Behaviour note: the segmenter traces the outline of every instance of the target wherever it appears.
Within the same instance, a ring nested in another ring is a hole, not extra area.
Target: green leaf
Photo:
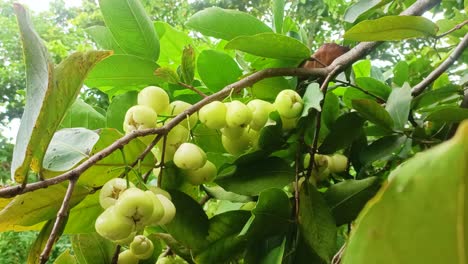
[[[99,263],[106,264],[110,264],[115,250],[115,245],[110,241],[102,237],[96,233],[91,233],[89,234],[79,234],[71,236],[71,241],[72,245],[76,258],[80,264],[95,263],[99,260]]]
[[[335,252],[336,242],[336,225],[328,207],[321,194],[313,185],[309,185],[303,184],[300,191],[299,227],[300,231],[308,250],[319,256],[322,261],[329,263]]]
[[[46,189],[41,189],[20,195],[17,196],[1,207],[3,207],[0,213],[0,232],[12,230],[16,230],[22,226],[29,226],[51,219],[55,217],[61,205],[67,189],[67,184],[59,184],[50,186]],[[79,185],[77,185],[74,190],[71,199],[70,205],[74,206],[82,200],[89,194],[90,190]]]
[[[158,60],[158,64],[170,67],[175,70],[177,66],[181,64],[181,60],[184,47],[193,43],[192,39],[184,32],[177,30],[168,24],[161,21],[157,21],[153,23],[159,37],[160,45],[160,55]]]
[[[157,35],[152,22],[145,12],[144,8],[139,0],[99,0],[99,5],[105,21],[106,25],[111,32],[115,40],[118,44],[126,53],[145,58],[151,61],[155,61],[158,59],[160,49],[158,36]]]
[[[190,45],[189,45],[185,47],[184,48],[181,61],[182,61],[180,68],[182,82],[186,83],[187,84],[192,84],[193,80],[194,80],[195,66],[196,61],[195,57],[196,57],[194,48]]]
[[[186,22],[186,26],[202,33],[203,35],[223,39],[228,41],[236,37],[246,35],[254,35],[260,33],[269,32],[273,31],[268,26],[250,14],[235,10],[222,9],[217,7],[210,7],[198,12],[189,18],[190,19]]]
[[[406,83],[403,87],[399,88],[394,88],[391,93],[389,97],[385,108],[388,112],[392,118],[394,122],[394,129],[402,131],[407,123],[410,110],[412,97],[411,92],[411,87]]]
[[[303,111],[302,112],[301,117],[304,117],[308,115],[311,109],[315,109],[320,112],[322,110],[320,104],[323,98],[324,97],[322,92],[320,89],[320,85],[317,83],[310,83],[307,87],[305,93],[303,97],[304,103]]]
[[[409,79],[409,66],[407,62],[405,61],[399,61],[395,66],[393,70],[394,77],[393,78],[393,82],[399,86],[403,86],[405,82],[407,82]]]
[[[95,87],[105,92],[113,87],[117,87],[120,89],[126,87],[139,85],[144,86],[157,84],[160,80],[154,75],[154,71],[159,67],[156,63],[136,56],[117,54],[110,57],[97,64],[95,68],[91,71],[86,80],[85,84],[90,87]]]
[[[76,260],[75,256],[70,254],[70,250],[68,249],[67,249],[63,252],[55,259],[54,264],[77,264],[77,260]]]
[[[124,133],[123,129],[123,125],[126,113],[129,108],[137,104],[137,97],[138,93],[134,91],[131,91],[124,94],[114,97],[111,102],[107,110],[106,117],[106,123],[108,128],[114,128],[123,133]]]
[[[468,258],[465,242],[468,238],[468,220],[466,216],[468,187],[466,183],[468,179],[468,122],[464,121],[461,125],[453,138],[441,144],[411,158],[391,172],[388,178],[388,182],[366,206],[360,214],[352,231],[343,258],[343,263],[364,263],[371,259],[376,263],[462,263]]]
[[[96,44],[103,49],[108,50],[112,50],[117,54],[126,53],[117,43],[109,29],[107,27],[99,25],[95,25],[97,26],[92,26],[86,29],[85,28],[86,33],[90,35],[92,39]]]
[[[344,15],[344,20],[345,22],[354,23],[361,15],[370,10],[385,3],[390,2],[389,0],[385,1],[386,0],[361,0],[346,9],[346,11]]]
[[[157,69],[156,69],[154,73],[155,75],[156,76],[165,82],[172,84],[177,84],[179,81],[179,77],[175,71],[168,67],[161,67]]]
[[[375,141],[370,145],[364,148],[361,152],[359,156],[360,161],[364,164],[370,164],[375,161],[380,160],[392,154],[401,147],[402,144],[407,140],[407,136],[389,135],[391,136],[386,136],[379,139]]]
[[[11,170],[12,178],[18,182],[22,182],[27,174],[30,168],[35,172],[39,171],[45,151],[55,131],[68,108],[75,99],[89,70],[99,61],[108,56],[109,52],[99,52],[95,51],[84,53],[74,53],[54,69],[42,41],[32,27],[28,14],[22,5],[14,4],[23,43],[23,49],[26,66],[26,104],[17,137],[17,142],[14,149]]]
[[[247,223],[239,235],[244,235],[249,238],[260,239],[274,235],[283,235],[287,230],[290,222],[291,210],[289,199],[285,192],[282,189],[272,188],[262,191],[259,195],[257,203],[255,207],[252,211],[252,215]]]
[[[388,86],[382,82],[374,78],[368,77],[360,77],[355,79],[356,85],[373,95],[377,96],[385,100],[387,99],[392,91],[392,89]]]
[[[388,112],[381,105],[376,102],[372,100],[364,99],[355,99],[357,100],[352,100],[352,104],[354,109],[358,111],[362,116],[370,121],[375,124],[383,127],[391,131],[394,125],[392,118]]]
[[[92,130],[102,128],[106,126],[106,120],[104,116],[88,104],[81,100],[82,99],[77,99],[73,104],[68,110],[60,125],[60,128],[64,128],[83,127]]]
[[[271,152],[284,148],[286,144],[286,140],[283,136],[283,132],[282,127],[280,122],[276,122],[276,124],[274,125],[269,125],[264,127],[259,131],[258,144],[259,149],[266,150],[264,151]]]
[[[460,98],[462,91],[459,86],[453,86],[452,85],[438,89],[425,92],[418,96],[413,99],[412,104],[413,109],[429,110],[432,112],[434,106],[442,105],[447,101]]]
[[[279,92],[285,89],[293,89],[288,81],[283,77],[275,77],[271,78],[266,78],[252,85],[251,89],[252,95],[254,98],[270,101],[274,101],[274,100]]]
[[[298,40],[287,36],[275,33],[261,33],[250,36],[240,36],[233,39],[226,44],[225,49],[234,49],[262,57],[286,60],[294,60],[301,61],[309,57],[310,57],[310,52],[308,47]]]
[[[197,251],[205,246],[205,239],[208,235],[209,227],[209,220],[203,209],[198,203],[185,193],[174,190],[170,192],[173,203],[177,209],[175,217],[171,222],[165,225],[168,232],[178,241],[188,248]]]
[[[206,192],[208,194],[212,197],[218,200],[226,200],[235,203],[245,203],[251,201],[253,201],[252,197],[248,196],[241,195],[230,192],[228,192],[221,187],[216,185],[211,187],[205,186],[203,188]]]
[[[71,209],[69,215],[69,220],[64,231],[65,234],[74,234],[95,233],[95,221],[100,214],[104,211],[99,202],[99,192],[96,192],[87,196],[78,204]]]
[[[332,185],[324,194],[324,198],[327,203],[336,222],[337,226],[352,222],[357,216],[367,202],[369,200],[376,194],[380,187],[380,180],[376,177],[371,177],[361,180],[348,180]]]
[[[323,142],[319,148],[319,153],[326,154],[330,154],[334,153],[339,150],[347,147],[351,145],[354,140],[358,138],[359,134],[361,133],[361,129],[364,123],[364,119],[361,118],[358,113],[352,112],[343,115],[339,117],[331,127],[330,132],[325,138]]]
[[[216,215],[210,219],[209,233],[206,244],[201,252],[195,256],[197,263],[225,263],[242,252],[247,242],[246,238],[238,235],[249,218],[250,216],[250,211],[236,210],[234,211],[230,211]]]
[[[283,24],[284,16],[285,0],[273,0],[272,7],[273,19],[273,23],[275,30],[276,33],[282,33]]]
[[[227,85],[237,81],[242,74],[241,70],[235,61],[228,54],[221,52],[213,50],[205,50],[200,53],[197,62],[197,67],[199,75],[204,84],[213,92],[217,92],[223,88]]]
[[[266,158],[258,159],[242,164],[237,165],[235,171],[228,175],[223,176],[219,175],[215,182],[228,191],[244,195],[257,195],[264,190],[270,188],[281,188],[293,181],[295,173],[293,168],[285,161],[277,157],[268,157]]]
[[[54,135],[51,141],[44,157],[43,166],[44,169],[52,171],[68,171],[83,160],[89,158],[89,154],[98,140],[99,140],[99,134],[94,131],[82,128],[67,128],[57,131]]]
[[[425,119],[427,121],[439,122],[456,123],[460,122],[466,119],[468,119],[468,109],[455,106],[451,107],[446,107],[442,108],[430,113]]]
[[[343,37],[348,40],[359,41],[396,41],[411,38],[431,36],[435,36],[438,29],[435,23],[426,18],[418,16],[387,16],[374,20],[366,20],[359,23],[347,31],[345,33]]]

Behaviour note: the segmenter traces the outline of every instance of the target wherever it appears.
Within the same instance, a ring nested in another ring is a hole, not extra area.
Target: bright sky
[[[36,12],[39,12],[44,11],[48,9],[49,3],[52,0],[20,0],[17,2],[24,4],[30,8],[32,10]],[[68,7],[73,6],[77,6],[81,5],[82,1],[83,0],[65,0],[66,6]]]

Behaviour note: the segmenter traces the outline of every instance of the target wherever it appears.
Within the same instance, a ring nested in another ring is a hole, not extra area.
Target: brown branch
[[[468,20],[463,21],[462,23],[458,24],[453,28],[446,32],[440,35],[436,36],[437,39],[439,39],[455,31],[460,29],[464,26],[468,24]]]
[[[182,82],[178,82],[179,85],[184,87],[185,88],[186,88],[193,91],[203,97],[207,97],[208,96],[193,86],[191,85],[186,84]]]
[[[165,168],[165,154],[167,146],[167,136],[164,136],[163,141],[163,145],[161,151],[161,159],[158,165],[158,166],[160,169],[157,180],[157,187],[162,188],[163,171]]]
[[[61,206],[59,210],[53,227],[51,233],[43,250],[40,256],[40,263],[42,264],[46,263],[49,258],[53,246],[60,235],[60,231],[65,223],[65,220],[68,214],[70,201],[77,181],[79,177],[70,178],[69,184]]]
[[[165,135],[174,127],[185,119],[187,115],[190,115],[196,112],[203,106],[213,101],[224,99],[232,93],[237,92],[244,88],[251,86],[257,82],[266,78],[282,76],[288,76],[309,77],[314,76],[321,77],[330,76],[331,72],[338,73],[356,61],[364,57],[382,42],[362,42],[345,54],[334,60],[332,64],[325,68],[316,68],[312,69],[300,68],[273,68],[261,70],[227,86],[218,92],[204,98],[180,114],[160,128],[141,130],[135,131],[119,139],[112,144],[92,156],[87,160],[73,169],[53,178],[38,182],[27,184],[23,189],[21,185],[7,187],[0,190],[0,197],[11,197],[23,193],[29,192],[57,184],[75,177],[78,177],[85,171],[96,163],[109,155],[119,148],[127,144],[132,140],[137,137],[153,134],[158,134]],[[400,14],[402,15],[420,15],[440,2],[440,0],[419,0]]]
[[[121,250],[121,245],[117,245],[113,255],[112,257],[111,264],[117,264],[119,255]]]
[[[412,96],[416,96],[420,94],[433,82],[451,66],[454,64],[457,59],[461,56],[463,52],[468,46],[468,33],[467,33],[448,58],[435,69],[419,83],[413,87],[412,92]]]

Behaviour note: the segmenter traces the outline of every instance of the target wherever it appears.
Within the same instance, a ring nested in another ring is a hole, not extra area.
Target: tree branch
[[[412,92],[412,96],[416,96],[420,94],[433,82],[451,66],[455,63],[455,62],[461,55],[468,45],[468,32],[454,50],[450,56],[419,83],[413,87]]]
[[[61,206],[57,214],[56,220],[52,229],[51,233],[43,250],[40,256],[40,263],[42,264],[46,263],[49,258],[53,246],[60,235],[60,231],[65,223],[65,219],[68,214],[69,206],[72,194],[74,190],[78,177],[70,178],[69,184],[64,198]]]

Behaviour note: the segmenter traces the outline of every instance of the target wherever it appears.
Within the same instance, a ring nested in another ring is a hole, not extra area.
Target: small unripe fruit
[[[138,264],[139,260],[130,250],[125,250],[119,254],[117,264]]]
[[[226,104],[227,108],[226,115],[226,122],[227,126],[232,127],[244,127],[248,125],[251,121],[252,119],[252,111],[243,103],[239,101],[235,100],[234,101],[227,103]]]
[[[221,140],[222,138],[222,144],[226,151],[231,154],[234,155],[239,155],[247,151],[252,145],[252,143],[247,133],[243,133],[240,137],[236,139],[232,139],[222,135]]]
[[[120,240],[114,240],[113,242],[119,245],[129,245],[133,240],[136,235],[137,232],[135,231],[131,233],[127,238]]]
[[[296,128],[297,124],[298,118],[286,118],[282,116],[280,116],[282,123],[282,128],[284,131],[288,131],[293,129]]]
[[[149,190],[147,191],[145,191],[145,193],[150,200],[152,201],[153,205],[153,212],[149,220],[148,219],[148,224],[153,225],[157,224],[162,218],[164,215],[164,208],[162,204],[158,198],[157,198],[156,194]]]
[[[217,169],[215,165],[211,162],[210,161],[206,161],[205,165],[202,167],[196,170],[189,170],[185,171],[186,179],[187,181],[193,185],[198,185],[212,181],[216,176],[217,174]]]
[[[180,145],[187,141],[189,138],[189,134],[190,134],[189,130],[185,127],[180,125],[177,125],[168,133],[166,141],[165,156],[165,161],[171,161],[173,158],[174,154]],[[163,148],[163,140],[158,141],[158,148],[162,150]]]
[[[152,192],[156,195],[157,194],[161,194],[165,196],[170,200],[172,199],[170,193],[161,188],[155,186],[151,186],[150,185],[149,190]]]
[[[165,112],[166,114],[176,116],[180,114],[192,106],[191,104],[181,101],[174,101],[169,104],[169,105]],[[198,122],[198,118],[197,113],[194,113],[180,123],[183,126],[187,128],[193,128],[196,124]]]
[[[239,127],[226,127],[222,129],[221,130],[222,135],[234,140],[240,137],[246,132],[246,128],[238,126]]]
[[[178,256],[176,255],[174,256],[166,256],[158,258],[156,264],[187,264],[187,262]]]
[[[135,105],[129,109],[126,113],[123,126],[124,131],[127,133],[137,130],[152,128],[155,128],[157,125],[157,119],[158,115],[153,109],[147,106],[141,105]]]
[[[329,168],[331,172],[335,173],[342,172],[346,170],[348,165],[348,158],[345,156],[341,154],[335,154],[331,156],[331,161],[329,165]]]
[[[264,127],[268,120],[269,116],[270,113],[274,111],[274,107],[271,103],[261,100],[257,99],[253,99],[255,100],[250,101],[247,105],[252,112],[252,120],[250,123],[250,128],[255,130],[258,131],[262,128]]]
[[[131,218],[126,217],[119,215],[115,211],[114,205],[105,210],[102,214],[97,217],[95,224],[95,228],[97,233],[103,237],[113,241],[122,240],[128,238],[132,233],[135,229],[135,224]]]
[[[163,225],[168,223],[171,222],[174,217],[176,213],[176,209],[174,205],[166,196],[160,194],[156,194],[157,197],[160,201],[164,208],[164,214],[162,218],[158,223],[159,225]]]
[[[129,188],[122,193],[116,203],[115,208],[116,214],[132,219],[138,227],[142,227],[151,219],[153,211],[154,205],[152,201],[148,197],[145,192],[140,189],[136,188]]]
[[[294,118],[299,117],[302,112],[304,103],[300,96],[297,92],[293,90],[288,89],[280,92],[277,96],[275,100],[274,105],[277,110],[281,116],[288,118]]]
[[[200,122],[206,125],[206,127],[213,129],[220,129],[226,126],[226,116],[227,108],[225,104],[219,101],[214,101],[204,106],[200,109],[198,113]]]
[[[154,247],[152,241],[148,239],[148,238],[142,235],[136,235],[134,239],[130,244],[129,249],[138,259],[146,259],[150,257],[153,253]]]
[[[119,196],[123,191],[127,189],[127,180],[125,179],[119,178],[115,178],[110,180],[104,184],[100,191],[99,197],[100,205],[105,209],[115,204]],[[133,183],[129,182],[128,181],[129,187],[134,187]]]
[[[204,151],[194,144],[190,143],[182,143],[176,151],[173,158],[174,164],[178,167],[182,169],[189,170],[195,170],[200,168],[205,165],[207,159]]]
[[[162,113],[169,105],[169,97],[168,95],[162,88],[154,86],[148,86],[139,92],[137,102],[138,100],[138,105],[144,105],[150,107],[157,113]]]

